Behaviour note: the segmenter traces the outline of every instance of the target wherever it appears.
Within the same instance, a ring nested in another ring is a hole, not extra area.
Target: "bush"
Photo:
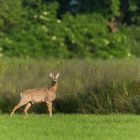
[[[2,33],[2,37],[0,41],[1,47],[3,50],[4,55],[9,57],[13,56],[22,57],[34,57],[38,58],[44,57],[42,58],[49,57],[60,57],[58,58],[64,57],[62,58],[67,57],[67,51],[65,46],[63,42],[64,42],[63,31],[63,26],[61,23],[61,21],[56,18],[56,12],[58,8],[57,2],[52,4],[46,3],[47,4],[39,5],[36,9],[32,8],[28,9],[25,5],[25,7],[21,7],[24,12],[24,10],[28,11],[24,13],[24,25],[20,26],[17,26],[17,28],[11,28],[8,34],[4,33]],[[20,21],[20,18],[16,19]]]
[[[10,57],[20,57],[43,58],[48,58],[52,57],[59,58],[93,58],[98,57],[102,58],[123,57],[127,57],[130,52],[130,48],[127,46],[126,35],[121,32],[115,33],[109,33],[107,26],[108,19],[98,12],[92,13],[79,14],[75,16],[69,13],[65,13],[62,17],[62,19],[57,19],[57,11],[59,7],[58,2],[47,3],[49,2],[42,2],[41,0],[35,1],[21,1],[14,0],[16,4],[13,10],[13,4],[9,0],[1,2],[1,11],[0,15],[3,17],[0,21],[0,46],[1,56]],[[113,8],[115,6],[114,13],[113,15],[119,14],[117,8],[114,3],[112,3]],[[7,9],[11,12],[5,15]]]
[[[47,74],[51,71],[60,71],[61,75],[58,84],[58,89],[57,98],[54,104],[54,112],[73,113],[93,113],[97,114],[120,113],[134,113],[139,114],[140,112],[139,102],[140,98],[139,94],[140,88],[139,86],[140,82],[140,73],[139,75],[140,68],[138,64],[140,60],[135,59],[133,60],[99,60],[93,61],[85,60],[75,60],[77,59],[67,61],[59,60],[50,60],[46,61],[42,60],[37,61],[26,59],[27,60],[17,59],[12,60],[1,60],[0,63],[0,107],[1,113],[9,113],[13,107],[19,100],[19,93],[26,89],[42,87],[46,87],[50,84],[50,80]],[[46,112],[46,104],[40,104],[32,107],[30,111],[40,113]]]
[[[140,33],[140,27],[131,26],[131,27],[123,29],[124,34],[128,35],[127,36],[127,44],[129,45],[127,45],[130,49],[131,54],[137,57],[140,57],[140,46],[139,48],[140,42],[140,35],[139,37]]]
[[[125,44],[127,44],[126,35],[121,32],[115,33],[109,33],[107,27],[107,20],[102,16],[98,14],[89,14],[85,15],[85,14],[78,15],[75,17],[70,14],[66,14],[63,18],[64,26],[65,24],[66,45],[71,53],[71,57],[75,57],[84,58],[88,57],[93,58],[97,57],[104,58],[109,58],[116,57],[120,58],[121,57],[127,57],[130,52],[130,48]]]

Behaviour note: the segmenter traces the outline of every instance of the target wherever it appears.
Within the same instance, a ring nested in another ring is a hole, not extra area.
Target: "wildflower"
[[[41,27],[44,29],[46,29],[46,26],[44,25]]]
[[[56,40],[56,36],[54,36],[53,35],[52,40]]]
[[[48,15],[48,12],[44,11],[43,14],[44,15]]]
[[[5,41],[10,44],[13,42],[8,38],[5,38]]]
[[[103,42],[106,47],[109,43],[110,42],[106,39],[103,39]]]
[[[61,23],[61,20],[57,20],[57,23]]]
[[[113,57],[113,55],[110,55],[111,60]]]
[[[37,15],[34,15],[35,20],[37,17]]]
[[[130,57],[132,56],[131,53],[128,53],[127,56]]]
[[[48,30],[46,26],[44,25],[43,24],[42,29],[46,32],[48,32]]]
[[[42,15],[39,16],[40,19],[44,19],[44,16]]]

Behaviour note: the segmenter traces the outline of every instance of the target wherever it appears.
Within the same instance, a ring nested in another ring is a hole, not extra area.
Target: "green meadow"
[[[76,59],[68,60],[47,60],[15,59],[1,59],[0,62],[0,139],[5,140],[45,140],[111,140],[123,140],[127,139],[132,140],[139,140],[140,134],[140,118],[138,114],[140,113],[140,68],[140,59],[106,60],[80,60]],[[53,105],[53,116],[51,119],[47,113],[47,108],[46,104],[34,104],[29,111],[29,116],[27,117],[22,113],[23,107],[16,111],[16,112],[12,118],[8,117],[14,105],[19,102],[19,95],[21,91],[31,88],[46,87],[51,83],[48,74],[51,71],[60,71],[60,78],[58,82],[58,87],[57,98]]]
[[[15,115],[11,118],[7,115],[1,115],[0,118],[0,139],[7,140],[32,140],[30,139],[37,140],[70,140],[122,140],[139,140],[140,136],[140,117],[135,115],[90,115],[84,114],[86,115],[72,114],[68,115],[60,114],[55,114],[51,119],[47,114],[41,115],[30,114],[27,118],[23,115]]]

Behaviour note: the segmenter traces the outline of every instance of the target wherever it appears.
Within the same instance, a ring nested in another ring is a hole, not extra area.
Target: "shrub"
[[[66,14],[63,18],[63,20],[65,27],[66,41],[66,45],[71,53],[71,57],[75,57],[84,58],[88,57],[93,58],[98,57],[102,58],[123,57],[127,57],[130,52],[130,49],[127,45],[126,35],[121,32],[115,33],[109,33],[107,27],[107,20],[102,16],[98,14],[89,14],[85,15],[85,14],[78,15],[75,17],[70,14]]]
[[[50,84],[50,80],[48,76],[48,72],[58,70],[61,74],[60,79],[58,82],[58,89],[57,98],[54,104],[54,112],[73,113],[93,113],[97,114],[120,113],[133,113],[140,114],[139,102],[140,98],[139,94],[140,88],[139,86],[140,82],[140,73],[139,75],[140,68],[138,64],[140,60],[135,59],[133,60],[98,60],[94,61],[84,60],[69,60],[65,61],[61,60],[41,60],[37,61],[26,59],[27,60],[17,59],[12,60],[1,60],[0,63],[0,109],[1,113],[9,113],[13,107],[19,100],[19,93],[25,89],[42,87],[46,87]],[[40,113],[45,113],[47,105],[43,104],[32,106],[30,111]]]
[[[127,43],[128,45],[127,46],[131,49],[130,53],[131,51],[131,54],[137,57],[140,57],[140,47],[139,49],[140,41],[140,37],[139,36],[140,32],[140,28],[139,27],[131,26],[132,27],[128,28],[127,27],[123,29],[123,31],[127,36]]]
[[[3,17],[0,21],[0,44],[1,56],[10,57],[20,57],[43,58],[48,58],[52,57],[59,58],[93,58],[98,57],[102,58],[123,57],[127,57],[130,52],[130,49],[127,45],[126,35],[121,32],[115,33],[109,33],[107,26],[108,18],[104,17],[104,15],[98,12],[92,13],[79,14],[75,16],[69,13],[65,13],[62,17],[62,19],[57,19],[57,11],[59,7],[58,2],[53,2],[51,3],[39,0],[37,1],[21,1],[14,0],[16,4],[13,10],[13,4],[9,0],[1,2],[1,11],[0,15]],[[116,0],[117,4],[117,7],[113,1],[112,5],[114,12],[112,11],[114,16],[119,14],[117,8],[119,4],[118,0]],[[7,12],[10,14],[5,14],[7,9],[12,12]]]

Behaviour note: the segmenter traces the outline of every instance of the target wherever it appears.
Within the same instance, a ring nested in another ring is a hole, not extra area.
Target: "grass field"
[[[30,114],[26,119],[24,115],[15,115],[11,118],[7,115],[1,115],[0,118],[0,139],[5,140],[59,140],[129,140],[139,140],[140,136],[140,116],[132,115],[106,115],[108,116],[102,115],[67,115],[57,114],[50,118],[46,114],[42,115],[40,115]]]

